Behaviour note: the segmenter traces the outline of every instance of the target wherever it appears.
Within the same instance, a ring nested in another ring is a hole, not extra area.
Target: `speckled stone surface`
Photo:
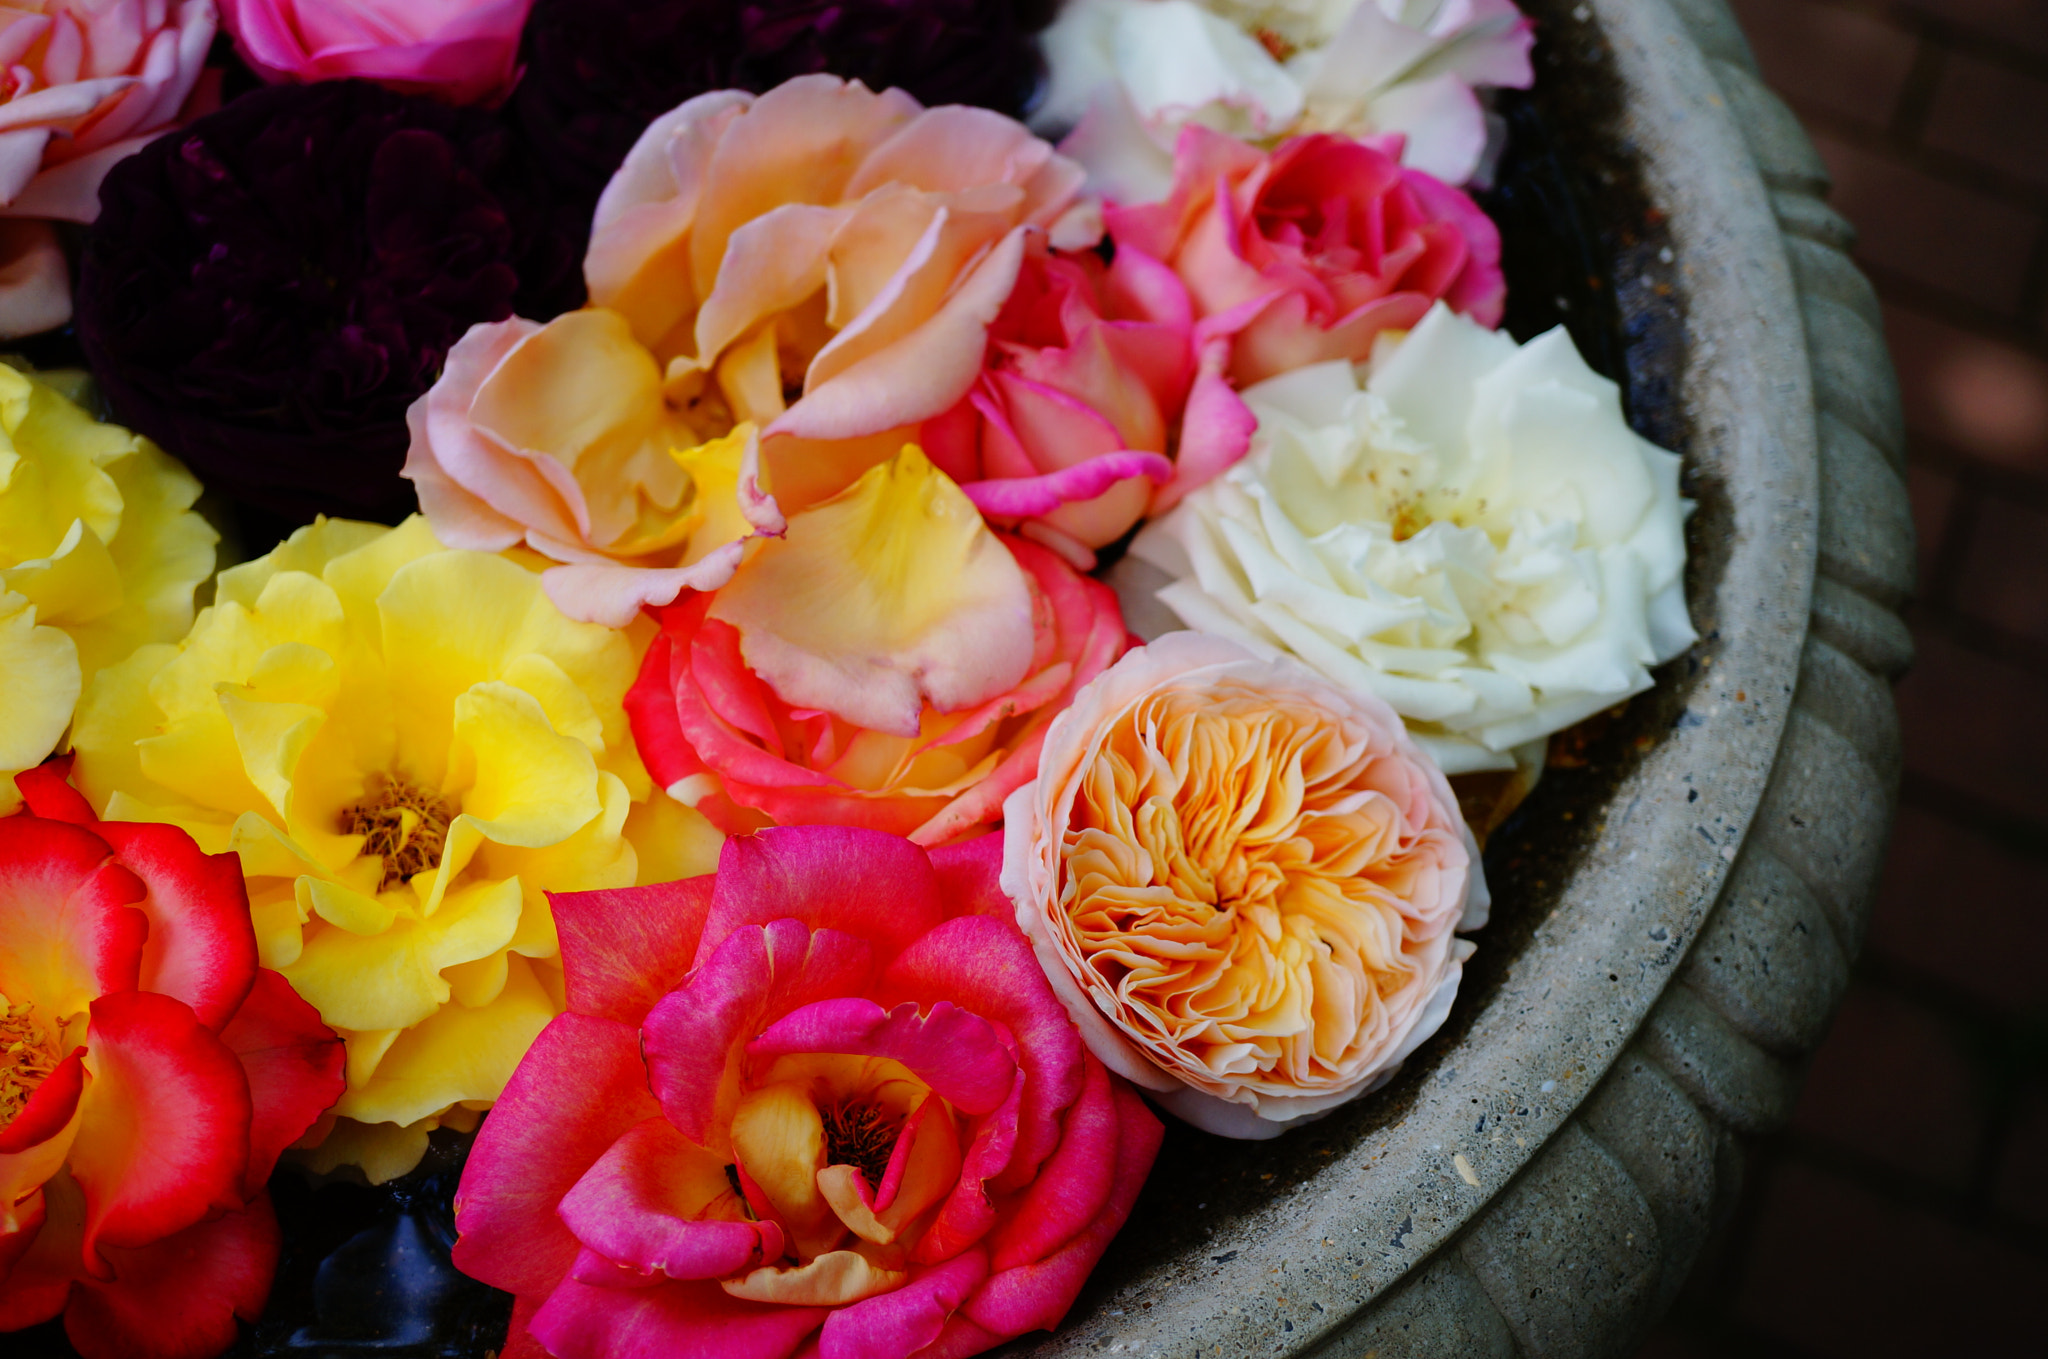
[[[1632,367],[1669,396],[1648,433],[1684,453],[1695,515],[1688,593],[1703,639],[1595,750],[1597,773],[1545,783],[1498,878],[1501,900],[1452,1021],[1382,1094],[1267,1144],[1229,1144],[1177,1129],[1131,1222],[1057,1335],[1013,1343],[1006,1355],[1622,1356],[1668,1302],[1736,1189],[1743,1136],[1774,1129],[1789,1115],[1800,1061],[1824,1032],[1859,944],[1894,805],[1900,754],[1889,683],[1910,659],[1911,643],[1893,611],[1912,584],[1913,540],[1902,482],[1899,401],[1869,286],[1841,253],[1849,228],[1824,202],[1826,171],[1790,113],[1764,88],[1723,0],[1548,0],[1530,4],[1552,57],[1544,76],[1587,91],[1569,127],[1611,202],[1638,205],[1618,241],[1614,291]]]

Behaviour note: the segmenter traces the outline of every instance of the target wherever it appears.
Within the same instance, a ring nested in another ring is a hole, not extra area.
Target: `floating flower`
[[[232,857],[208,855],[176,827],[99,821],[66,781],[63,760],[21,777],[30,813],[0,819],[0,1333],[63,1317],[67,1337],[85,1359],[209,1359],[236,1339],[236,1317],[253,1322],[265,1302],[279,1249],[278,1227],[264,1186],[281,1151],[308,1129],[343,1090],[341,1043],[276,972],[260,969],[240,871]]]
[[[1695,640],[1684,602],[1684,521],[1691,504],[1679,497],[1679,460],[1629,429],[1614,384],[1590,371],[1561,327],[1523,346],[1440,308],[1374,364],[1362,390],[1348,364],[1313,366],[1248,391],[1261,425],[1253,456],[1140,534],[1133,553],[1175,577],[1157,596],[1191,627],[1233,638],[1264,655],[1289,652],[1338,684],[1384,698],[1450,772],[1513,768],[1513,748],[1564,729],[1652,685],[1647,667],[1671,659]]]
[[[636,843],[659,851],[688,813],[646,805],[651,790],[629,742],[621,701],[633,674],[634,647],[625,634],[564,618],[546,601],[537,576],[501,556],[443,549],[418,517],[395,529],[323,519],[262,558],[219,575],[216,600],[179,646],[151,646],[103,674],[83,699],[74,733],[80,786],[107,816],[180,825],[210,851],[240,853],[264,964],[282,972],[348,1042],[350,1085],[336,1113],[358,1124],[341,1144],[378,1179],[410,1169],[437,1122],[467,1123],[496,1097],[527,1046],[559,1008],[556,933],[542,892],[631,885],[641,869]]]
[[[790,520],[786,538],[762,543],[725,588],[655,611],[662,627],[626,700],[639,750],[656,782],[730,833],[769,823],[836,823],[872,827],[934,845],[997,820],[1003,798],[1031,775],[1047,723],[1077,689],[1119,656],[1127,642],[1113,594],[1039,545],[994,536],[956,486],[911,447],[834,499]]]
[[[216,532],[190,509],[201,490],[194,478],[147,440],[92,419],[73,399],[86,400],[83,375],[57,372],[33,376],[0,364],[0,696],[0,813],[17,805],[13,776],[36,765],[60,743],[85,682],[144,643],[170,641],[184,634],[192,621],[194,588],[213,572]]]
[[[302,522],[327,509],[396,519],[413,498],[398,474],[407,444],[405,410],[437,378],[451,348],[473,324],[524,314],[547,316],[580,301],[574,229],[528,178],[506,131],[490,115],[349,81],[259,90],[151,146],[109,175],[104,214],[87,241],[78,296],[80,340],[117,413],[199,471],[210,485]]]
[[[1453,934],[1485,924],[1487,898],[1477,852],[1446,780],[1380,699],[1339,689],[1291,660],[1264,661],[1225,639],[1176,632],[1134,651],[1081,691],[1047,734],[1036,777],[1006,801],[1002,884],[1053,985],[1095,1056],[1191,1124],[1227,1136],[1264,1139],[1375,1088],[1445,1020],[1472,946]]]
[[[923,447],[991,519],[1055,548],[1081,569],[1094,568],[1094,550],[1116,541],[1148,514],[1160,512],[1243,456],[1255,422],[1220,372],[1230,353],[1227,339],[1197,339],[1192,302],[1176,274],[1135,247],[1120,248],[1108,266],[1093,251],[1058,255],[1039,245],[1028,251],[1015,289],[990,331],[986,367],[964,400],[922,428]]]
[[[543,578],[552,599],[570,616],[622,628],[646,603],[668,603],[684,590],[713,590],[730,579],[750,536],[783,529],[780,508],[760,490],[758,429],[749,424],[735,426],[718,410],[672,405],[663,397],[662,371],[616,311],[585,307],[544,325],[516,319],[476,327],[455,346],[440,380],[408,413],[412,440],[404,470],[439,538],[453,546],[495,552],[521,543],[557,563]]]
[[[1050,135],[1074,130],[1064,148],[1088,167],[1094,185],[1124,202],[1153,202],[1170,192],[1175,141],[1183,127],[1196,123],[1262,142],[1302,132],[1330,132],[1382,144],[1406,164],[1453,185],[1483,177],[1490,135],[1480,89],[1530,87],[1533,27],[1510,0],[1070,0],[1042,40],[1050,72],[1048,94],[1033,114],[1033,125]]]
[[[1067,222],[1080,172],[1016,123],[981,109],[923,109],[898,90],[879,95],[829,76],[805,76],[758,98],[733,90],[697,97],[649,126],[600,201],[586,264],[592,307],[543,327],[516,321],[469,336],[414,419],[409,471],[436,526],[453,544],[494,549],[519,540],[568,568],[549,574],[549,593],[570,616],[622,626],[643,605],[669,604],[685,589],[715,589],[739,562],[741,537],[780,530],[784,516],[836,494],[916,437],[919,424],[957,404],[979,375],[987,333],[1018,278],[1029,238]]]
[[[363,78],[403,92],[431,95],[456,104],[498,101],[514,81],[521,33],[534,0],[222,0],[224,21],[243,60],[265,80],[274,83]]]
[[[1039,79],[1040,63],[1021,16],[1030,0],[538,0],[529,27],[526,73],[509,107],[553,173],[593,198],[650,122],[689,99],[718,89],[766,92],[798,76],[828,74],[859,81],[874,90],[898,88],[926,105],[971,104],[1020,116]]]
[[[1176,154],[1173,192],[1164,202],[1111,210],[1107,221],[1118,248],[1132,246],[1168,263],[1187,284],[1206,333],[1234,335],[1231,375],[1242,386],[1326,359],[1366,360],[1379,333],[1413,327],[1438,299],[1488,326],[1498,325],[1506,303],[1499,231],[1469,197],[1422,172],[1404,169],[1377,148],[1326,133],[1290,138],[1271,153],[1193,124],[1183,131]]]
[[[647,889],[557,898],[570,1009],[543,1032],[478,1138],[457,1194],[457,1266],[516,1297],[510,1346],[569,1359],[636,1353],[783,1359],[800,1348],[821,1356],[973,1355],[1029,1330],[1055,1327],[1128,1213],[1155,1157],[1163,1130],[1135,1094],[1086,1052],[997,892],[995,837],[930,854],[895,837],[843,827],[780,828],[727,842],[714,875]]]

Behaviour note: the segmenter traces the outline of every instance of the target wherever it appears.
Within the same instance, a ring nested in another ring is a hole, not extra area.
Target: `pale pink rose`
[[[653,122],[599,200],[586,266],[591,304],[618,310],[663,367],[671,402],[715,407],[761,426],[768,485],[789,514],[836,493],[915,438],[918,425],[958,403],[981,372],[987,332],[1014,288],[1031,234],[1047,233],[1055,245],[1087,245],[1099,237],[1099,219],[1076,200],[1084,174],[1018,123],[988,110],[956,106],[925,109],[901,90],[873,93],[857,83],[818,74],[792,80],[757,98],[734,90],[701,95]]]
[[[1080,569],[1094,569],[1094,553],[1236,463],[1248,450],[1255,420],[1221,374],[1230,354],[1227,338],[1199,338],[1188,290],[1171,269],[1134,247],[1121,248],[1108,266],[1093,252],[1055,253],[1035,244],[1005,308],[990,331],[985,368],[961,403],[923,427],[923,447],[990,519],[1054,548]]]
[[[243,59],[269,83],[362,78],[405,92],[428,94],[454,104],[494,102],[508,92],[514,80],[520,36],[534,0],[223,0],[225,22]]]
[[[1319,361],[1366,361],[1380,332],[1414,327],[1438,299],[1489,328],[1500,324],[1506,298],[1499,231],[1467,195],[1418,170],[1406,169],[1387,150],[1331,133],[1290,137],[1271,152],[1194,124],[1179,135],[1172,191],[1164,201],[1109,210],[1108,227],[1118,246],[1132,245],[1168,263],[1186,283],[1207,331],[1236,337],[1230,374],[1242,387]]]
[[[1455,933],[1484,925],[1487,899],[1475,845],[1447,780],[1380,698],[1339,688],[1291,660],[1263,660],[1225,638],[1183,631],[1136,649],[1083,688],[1046,733],[1035,778],[1006,799],[1002,885],[1055,988],[1094,1054],[1180,1117],[1218,1135],[1265,1139],[1382,1084],[1447,1015],[1472,946]]]
[[[0,0],[0,184],[0,215],[90,222],[98,216],[98,186],[111,167],[166,129],[201,111],[218,97],[214,81],[201,82],[204,62],[218,23],[214,0]]]

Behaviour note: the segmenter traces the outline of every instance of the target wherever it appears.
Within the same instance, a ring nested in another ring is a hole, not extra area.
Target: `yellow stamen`
[[[342,809],[339,818],[341,832],[364,836],[361,853],[384,860],[385,870],[378,889],[385,892],[439,863],[449,826],[458,811],[453,805],[404,780],[373,773],[369,779],[364,797]]]
[[[6,1127],[21,1113],[36,1090],[62,1060],[56,1045],[32,1018],[32,1005],[8,1006],[0,1025],[0,1128]]]

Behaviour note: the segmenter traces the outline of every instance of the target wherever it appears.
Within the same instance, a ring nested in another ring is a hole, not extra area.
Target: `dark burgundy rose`
[[[87,236],[78,289],[77,328],[83,347],[117,416],[189,464],[208,484],[287,519],[304,521],[317,512],[392,520],[412,506],[412,489],[398,475],[407,447],[406,408],[436,380],[449,349],[472,325],[518,314],[545,319],[582,302],[580,220],[542,187],[514,137],[495,116],[346,80],[262,89],[152,143],[109,173],[102,190],[102,214]]]
[[[510,107],[541,156],[567,188],[591,205],[636,139],[653,118],[706,91],[733,88],[762,92],[794,76],[822,72],[860,80],[875,91],[898,86],[928,105],[972,104],[1019,116],[1036,89],[1041,67],[1029,33],[1051,17],[1045,0],[538,0],[528,23],[523,56],[527,69]]]

